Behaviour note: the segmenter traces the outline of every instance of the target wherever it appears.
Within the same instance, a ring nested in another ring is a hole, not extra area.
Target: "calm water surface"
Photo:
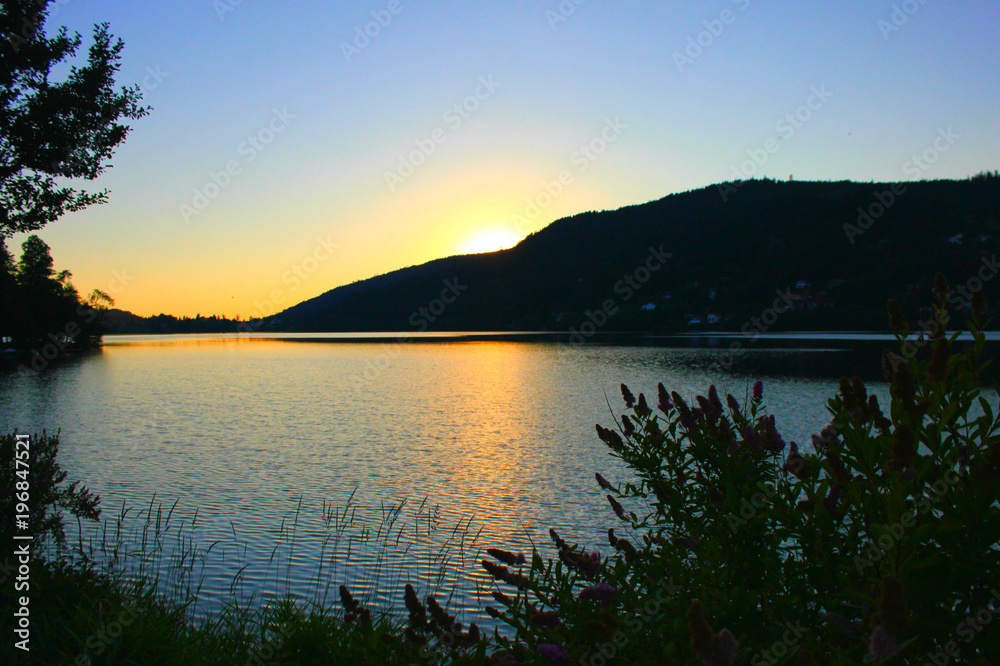
[[[558,343],[485,340],[406,344],[341,341],[336,344],[242,336],[108,337],[104,349],[36,373],[0,373],[0,428],[4,431],[62,430],[61,466],[101,495],[107,518],[122,508],[177,503],[171,523],[203,549],[215,544],[198,562],[204,581],[199,608],[209,608],[230,593],[235,574],[241,594],[289,589],[306,596],[343,582],[385,607],[399,607],[405,582],[452,596],[451,608],[469,618],[484,603],[476,586],[488,583],[478,564],[488,546],[526,550],[533,541],[551,556],[547,531],[552,526],[566,539],[607,550],[606,531],[615,521],[593,477],[595,470],[612,480],[624,474],[594,432],[594,423],[612,424],[608,404],[621,413],[620,382],[655,397],[657,381],[690,398],[712,384],[743,399],[756,378],[765,379],[765,399],[786,440],[806,441],[829,421],[824,402],[836,392],[838,368],[852,368],[858,353],[832,347],[744,351],[729,372],[718,369],[719,349],[611,345],[578,347]],[[870,387],[887,406],[887,386],[873,382]],[[324,502],[339,509],[324,519]]]

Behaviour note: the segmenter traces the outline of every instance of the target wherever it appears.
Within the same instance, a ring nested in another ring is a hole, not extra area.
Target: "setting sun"
[[[475,254],[491,252],[503,249],[509,249],[518,243],[521,239],[511,232],[499,229],[493,229],[491,230],[479,232],[468,238],[462,247],[461,252],[464,254]]]

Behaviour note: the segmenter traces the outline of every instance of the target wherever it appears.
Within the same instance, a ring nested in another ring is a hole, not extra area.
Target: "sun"
[[[491,230],[481,231],[469,237],[464,244],[462,248],[462,254],[475,254],[491,252],[503,249],[509,249],[518,243],[522,239],[511,232],[500,229],[493,229]]]

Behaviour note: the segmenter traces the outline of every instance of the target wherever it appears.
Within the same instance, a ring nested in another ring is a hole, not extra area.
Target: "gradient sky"
[[[582,211],[612,209],[731,179],[752,153],[765,156],[755,175],[802,180],[902,180],[961,177],[1000,167],[1000,51],[997,47],[1000,7],[997,2],[749,0],[607,2],[600,0],[453,1],[279,2],[256,0],[145,0],[141,2],[65,0],[53,6],[48,32],[64,24],[88,37],[93,23],[106,21],[125,44],[119,83],[142,85],[152,115],[137,122],[104,176],[88,186],[111,189],[111,203],[65,216],[38,233],[51,246],[57,269],[70,269],[81,294],[97,287],[112,292],[118,307],[140,314],[259,316],[294,304],[339,285],[452,254],[507,246],[556,219]],[[941,129],[956,135],[941,153],[933,147]],[[936,162],[922,167],[909,160],[927,150]],[[365,27],[377,36],[354,43]],[[410,157],[422,143],[429,156]],[[20,234],[8,245],[19,253]],[[218,176],[234,163],[234,176]]]

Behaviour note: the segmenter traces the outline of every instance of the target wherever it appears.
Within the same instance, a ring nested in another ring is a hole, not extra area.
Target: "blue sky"
[[[998,168],[1000,129],[997,34],[1000,6],[989,2],[847,2],[714,0],[708,2],[408,1],[275,3],[256,0],[102,1],[53,3],[49,31],[63,24],[87,36],[93,23],[106,21],[125,44],[120,83],[142,85],[152,115],[139,121],[96,186],[111,189],[111,203],[64,217],[39,233],[52,247],[57,267],[71,270],[79,290],[111,289],[119,307],[141,314],[257,316],[300,302],[335,286],[450,254],[507,246],[563,215],[639,203],[733,178],[735,172],[783,179],[884,181],[960,177]],[[945,150],[933,148],[941,130],[952,137]],[[927,151],[934,164],[912,162]]]

